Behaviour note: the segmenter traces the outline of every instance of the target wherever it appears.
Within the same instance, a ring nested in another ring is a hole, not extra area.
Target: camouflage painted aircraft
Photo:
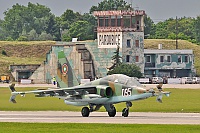
[[[99,110],[102,106],[104,106],[110,117],[114,117],[116,114],[116,109],[113,104],[124,102],[126,103],[126,107],[122,110],[122,116],[127,117],[128,117],[129,113],[129,109],[132,105],[132,101],[145,99],[147,98],[156,96],[158,102],[162,102],[162,96],[164,95],[169,96],[170,92],[164,92],[162,89],[162,85],[157,85],[158,91],[154,91],[154,89],[145,89],[135,78],[120,74],[115,74],[113,75],[109,75],[105,77],[95,80],[85,84],[72,87],[62,88],[58,88],[43,90],[28,91],[22,92],[17,92],[14,87],[14,84],[11,85],[10,88],[12,92],[12,95],[10,99],[11,102],[16,103],[15,99],[17,95],[19,95],[23,96],[26,94],[34,93],[36,97],[45,97],[49,96],[56,97],[60,99],[63,99],[66,104],[78,106],[84,106],[81,111],[83,117],[88,117],[91,112]]]

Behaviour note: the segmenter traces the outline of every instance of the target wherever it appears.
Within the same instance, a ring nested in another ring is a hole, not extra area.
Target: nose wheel
[[[129,113],[129,108],[124,108],[122,111],[122,116],[127,117],[128,117]]]
[[[130,102],[126,102],[126,106],[128,106],[122,110],[122,116],[127,117],[128,117],[129,113],[129,107],[132,107],[132,103]]]

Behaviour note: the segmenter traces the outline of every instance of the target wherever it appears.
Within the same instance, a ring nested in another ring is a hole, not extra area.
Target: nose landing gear
[[[122,116],[127,117],[128,117],[129,113],[129,107],[132,107],[132,103],[130,102],[126,102],[126,106],[128,106],[122,110]]]

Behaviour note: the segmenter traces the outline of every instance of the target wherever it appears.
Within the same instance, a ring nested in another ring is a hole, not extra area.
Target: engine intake
[[[113,92],[111,87],[107,86],[102,86],[100,85],[96,87],[97,91],[97,94],[101,95],[100,96],[109,98],[113,96]]]

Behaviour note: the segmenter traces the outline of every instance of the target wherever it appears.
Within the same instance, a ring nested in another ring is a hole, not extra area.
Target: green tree
[[[152,19],[146,15],[145,14],[144,21],[144,25],[145,23],[144,30],[144,37],[145,39],[150,38],[151,38],[151,36],[155,34],[155,25]]]
[[[121,59],[122,57],[120,55],[120,48],[118,44],[116,51],[114,52],[114,56],[112,58],[113,62],[114,61],[113,65],[109,68],[107,69],[111,70],[115,68],[115,67],[120,65],[121,63]]]
[[[42,32],[40,36],[39,35],[39,40],[44,41],[53,40],[53,36],[52,38],[51,34],[47,34],[46,32]]]
[[[195,26],[194,30],[195,28],[195,38],[198,43],[200,43],[200,16],[197,16],[196,20],[195,18],[194,28]]]
[[[62,41],[71,41],[72,38],[70,36],[69,31],[65,29],[66,30],[63,30],[61,34],[62,34]]]
[[[33,29],[38,33],[36,34],[40,34],[45,31],[46,32],[49,34],[53,34],[59,31],[55,31],[55,27],[57,26],[54,20],[55,18],[50,11],[52,11],[50,9],[45,6],[38,4],[33,4],[29,2],[28,5],[28,6],[19,5],[17,2],[17,4],[12,6],[12,8],[4,12],[4,16],[5,15],[3,24],[2,28],[6,31],[8,31],[10,37],[15,40],[19,38],[19,36],[24,35],[24,33],[28,33]],[[49,27],[53,27],[53,31],[51,31],[50,32]]]
[[[77,14],[73,12],[73,10],[68,9],[61,15],[60,19],[61,17],[61,27],[64,31],[64,29],[69,29],[70,25],[76,21],[77,19],[77,15],[76,17]]]
[[[22,35],[18,37],[20,38],[16,39],[19,41],[28,41],[27,37]]]
[[[124,0],[103,0],[102,2],[98,3],[98,6],[92,6],[90,9],[90,13],[92,13],[94,11],[100,11],[115,10],[125,10],[132,9],[130,4],[129,4]]]
[[[179,39],[187,40],[193,42],[194,42],[195,36],[195,26],[194,28],[195,23],[195,19],[188,17],[184,17],[182,18],[178,18],[177,20],[172,18],[170,18],[162,22],[155,24],[156,30],[154,36],[152,33],[150,38],[161,39],[176,39],[176,33]],[[177,30],[176,28],[177,26]]]
[[[4,21],[0,19],[0,40],[5,40],[8,35],[7,30],[6,32],[3,28],[3,25]]]
[[[52,39],[54,40],[60,40],[61,37],[60,32],[60,28],[59,24],[56,20],[55,16],[54,15],[50,15],[48,19],[46,21],[45,25],[46,25],[45,29],[46,33],[50,34],[55,37]]]
[[[93,40],[97,38],[97,32],[95,32],[95,27],[97,24],[97,22],[95,18],[92,14],[86,13],[84,13],[82,17],[83,19],[83,21],[87,21],[89,23],[90,27],[88,30],[89,30],[88,32],[88,36],[90,36],[87,38]]]
[[[108,74],[108,75],[115,74],[123,74],[131,77],[135,77],[139,78],[142,77],[142,74],[139,67],[135,64],[127,64],[124,63],[120,64],[121,65],[115,67],[114,69],[109,71]]]
[[[68,32],[71,38],[78,38],[78,40],[86,40],[90,39],[88,35],[89,35],[91,28],[88,22],[86,21],[76,21],[78,22],[73,22],[75,23],[71,24]]]
[[[39,40],[38,36],[39,36],[33,28],[28,34],[27,37],[28,41],[34,41]]]

